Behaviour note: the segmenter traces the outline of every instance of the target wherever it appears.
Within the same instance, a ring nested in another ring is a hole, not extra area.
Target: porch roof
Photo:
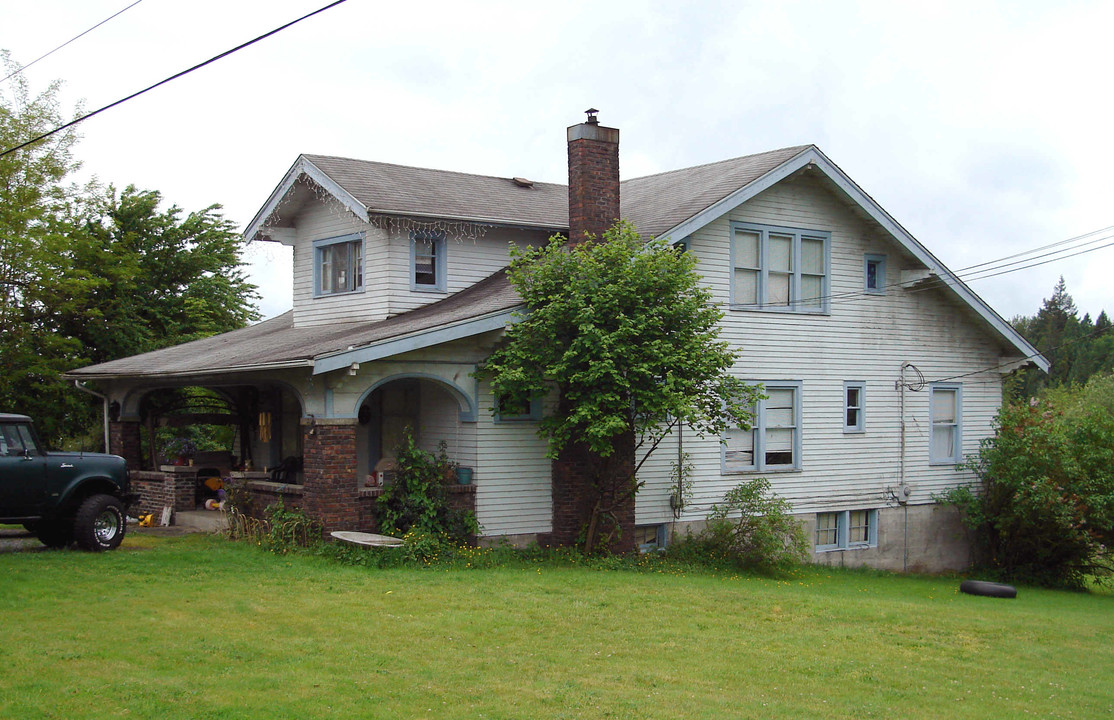
[[[513,320],[512,313],[523,303],[507,279],[504,269],[476,284],[435,303],[378,322],[349,322],[307,327],[293,327],[293,311],[246,328],[142,354],[69,371],[65,377],[80,380],[107,380],[125,378],[177,378],[289,368],[312,368],[315,374],[347,366],[352,362],[362,362],[496,329]]]

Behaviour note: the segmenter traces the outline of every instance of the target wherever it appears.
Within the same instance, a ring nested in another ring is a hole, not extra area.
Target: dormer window
[[[443,231],[424,230],[411,232],[411,255],[412,289],[423,291],[445,291],[445,235]]]
[[[363,291],[363,243],[364,239],[361,233],[342,236],[314,241],[314,284],[315,296],[322,296]]]

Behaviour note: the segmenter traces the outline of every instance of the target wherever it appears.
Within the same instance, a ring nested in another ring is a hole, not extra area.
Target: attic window
[[[412,289],[423,291],[445,291],[446,252],[445,233],[441,231],[427,230],[419,230],[411,232],[411,269]]]
[[[337,237],[318,240],[314,242],[314,272],[315,296],[321,296],[352,292],[363,291],[363,237],[360,233]]]

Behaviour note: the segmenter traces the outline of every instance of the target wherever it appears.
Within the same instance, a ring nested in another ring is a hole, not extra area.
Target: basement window
[[[877,532],[878,517],[876,509],[866,509],[831,512],[824,512],[816,514],[816,526],[815,549],[818,552],[876,547],[878,543]]]

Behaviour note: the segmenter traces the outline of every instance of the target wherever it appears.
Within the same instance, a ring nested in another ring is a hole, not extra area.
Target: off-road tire
[[[114,549],[120,545],[126,532],[126,517],[123,505],[120,500],[110,495],[99,494],[91,496],[83,501],[75,517],[74,526],[74,536],[79,546],[88,551],[97,552]]]
[[[964,593],[973,595],[1009,599],[1016,598],[1017,592],[1016,588],[1010,585],[992,582],[975,580],[964,580],[960,586],[960,591]]]
[[[36,524],[35,536],[45,545],[52,548],[63,548],[69,546],[73,541],[73,523],[71,518],[62,518],[52,521],[45,520]]]

